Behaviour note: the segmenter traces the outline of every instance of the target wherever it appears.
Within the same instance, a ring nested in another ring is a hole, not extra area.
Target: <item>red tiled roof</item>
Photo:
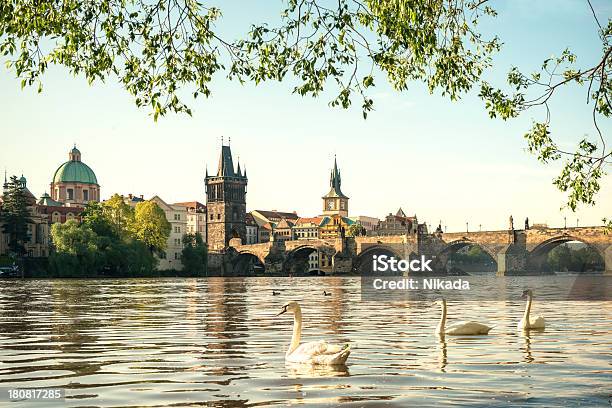
[[[174,205],[184,207],[199,209],[205,209],[206,207],[205,205],[197,201],[191,201],[187,202],[178,202],[171,205]]]

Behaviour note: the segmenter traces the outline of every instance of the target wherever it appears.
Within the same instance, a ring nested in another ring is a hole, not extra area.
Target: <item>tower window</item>
[[[83,190],[83,200],[85,201],[89,201],[89,191],[87,190]]]
[[[67,189],[67,199],[69,200],[73,200],[74,198],[74,190],[72,189]]]

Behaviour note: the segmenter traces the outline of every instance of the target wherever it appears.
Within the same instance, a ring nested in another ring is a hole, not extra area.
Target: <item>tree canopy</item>
[[[82,214],[82,223],[72,220],[63,224],[57,223],[52,225],[51,234],[54,250],[50,257],[50,268],[53,275],[60,276],[95,276],[101,274],[113,276],[140,276],[150,274],[155,268],[158,262],[154,255],[164,250],[171,229],[163,211],[153,201],[146,201],[138,204],[135,210],[124,202],[120,195],[114,195],[111,199],[101,203],[89,202]]]
[[[205,276],[207,269],[207,247],[200,233],[196,232],[197,233],[189,233],[184,235],[182,240],[183,246],[181,257],[181,261],[183,265],[183,271],[193,276]]]
[[[2,223],[2,231],[7,234],[8,242],[8,247],[13,254],[18,257],[24,256],[26,252],[25,244],[30,241],[29,226],[34,223],[31,218],[30,209],[32,199],[27,196],[25,187],[16,176],[12,176],[8,182],[4,186],[4,191],[0,205],[0,223]]]
[[[21,80],[22,86],[35,85],[42,90],[42,76],[50,64],[62,65],[74,74],[82,74],[91,82],[116,78],[134,98],[136,105],[149,107],[155,120],[170,111],[192,113],[183,96],[211,96],[211,82],[215,74],[224,73],[228,79],[242,82],[291,81],[297,94],[317,97],[326,89],[335,94],[329,105],[347,108],[356,100],[360,102],[364,119],[375,105],[369,93],[381,77],[398,91],[407,91],[412,81],[424,82],[432,93],[437,92],[454,100],[476,87],[490,116],[508,120],[538,107],[545,107],[545,115],[524,134],[529,150],[543,163],[564,160],[562,171],[553,183],[567,194],[567,206],[574,211],[579,203],[593,204],[602,177],[612,158],[612,153],[597,121],[611,116],[612,20],[600,21],[589,0],[584,0],[584,6],[593,12],[593,29],[599,33],[601,57],[593,66],[580,66],[577,54],[562,49],[558,57],[545,59],[539,72],[529,74],[516,66],[509,71],[507,89],[497,89],[482,79],[483,73],[492,66],[491,56],[501,47],[501,38],[484,36],[477,25],[482,18],[495,18],[496,12],[487,0],[340,0],[333,2],[322,0],[284,0],[280,18],[246,27],[242,38],[226,39],[220,33],[221,10],[193,0],[53,0],[39,2],[13,0],[0,3],[0,52],[8,58],[9,66]],[[579,86],[585,93],[585,102],[593,105],[592,137],[585,137],[573,151],[562,148],[551,133],[552,112],[548,106],[560,87]]]
[[[165,213],[154,201],[145,201],[137,204],[135,208],[134,221],[130,229],[133,233],[135,238],[142,242],[149,248],[151,252],[160,253],[166,249],[167,244],[167,240],[171,231],[171,224],[167,221]]]

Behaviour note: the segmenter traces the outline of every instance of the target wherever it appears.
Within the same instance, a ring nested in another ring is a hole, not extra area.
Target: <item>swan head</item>
[[[531,289],[527,289],[522,292],[521,299],[525,300],[533,296],[533,293]]]
[[[438,305],[443,306],[446,304],[446,301],[442,296],[434,301],[434,305]]]
[[[291,302],[288,302],[283,305],[281,311],[275,316],[279,316],[285,313],[289,312],[294,314],[299,311],[301,311],[300,307],[298,303],[294,301],[289,301]]]

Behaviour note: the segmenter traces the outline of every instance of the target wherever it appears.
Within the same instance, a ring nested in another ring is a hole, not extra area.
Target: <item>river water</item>
[[[0,388],[57,387],[66,389],[66,400],[56,403],[12,402],[6,406],[116,407],[121,406],[193,406],[234,407],[303,405],[308,406],[532,406],[536,407],[609,406],[612,387],[612,301],[542,301],[534,300],[533,312],[545,316],[548,324],[544,332],[518,333],[515,327],[525,308],[518,292],[516,300],[472,302],[449,301],[449,321],[476,319],[496,325],[488,336],[438,338],[432,334],[440,312],[430,301],[362,301],[359,278],[238,278],[88,280],[0,280]],[[322,339],[342,344],[351,343],[353,351],[345,368],[314,368],[307,366],[286,366],[283,356],[291,338],[292,316],[273,317],[287,300],[296,300],[301,304],[304,321],[303,341]],[[273,288],[281,294],[272,296]],[[323,297],[323,290],[333,293]]]

